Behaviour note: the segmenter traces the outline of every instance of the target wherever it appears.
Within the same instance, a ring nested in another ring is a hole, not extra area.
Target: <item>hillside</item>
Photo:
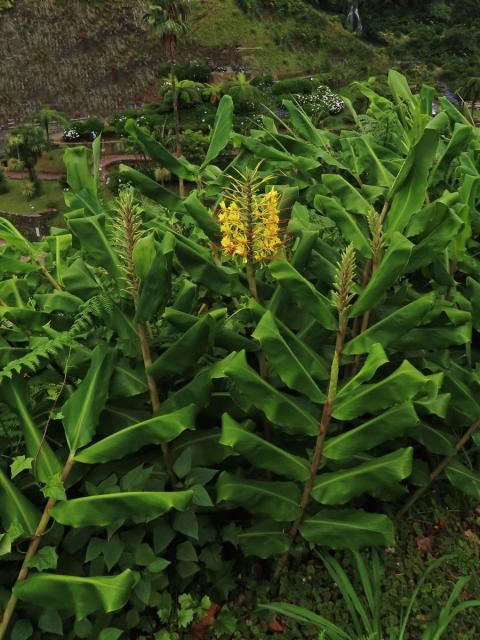
[[[142,22],[145,3],[138,0],[72,0],[66,3],[62,0],[16,0],[13,8],[0,16],[0,54],[3,66],[0,81],[0,120],[28,118],[35,114],[41,105],[50,104],[72,115],[108,114],[155,92],[155,82],[162,59],[162,51],[157,38],[146,30]],[[309,8],[313,20],[307,21],[265,12],[260,17],[244,14],[234,0],[193,0],[191,40],[183,46],[180,57],[219,66],[243,66],[255,73],[271,73],[278,77],[313,72],[330,74],[340,83],[386,69],[388,61],[383,49],[366,43],[344,28],[341,15]]]

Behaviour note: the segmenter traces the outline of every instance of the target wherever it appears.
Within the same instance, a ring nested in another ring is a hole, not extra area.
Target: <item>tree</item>
[[[65,114],[57,111],[48,107],[45,107],[40,110],[39,118],[40,124],[45,130],[47,142],[49,141],[49,126],[51,122],[60,121],[66,128],[70,128],[70,122],[67,118]]]
[[[7,153],[9,157],[17,156],[23,163],[29,174],[30,180],[34,185],[35,189],[35,195],[38,195],[40,188],[40,184],[35,171],[35,165],[43,152],[47,146],[45,137],[42,129],[32,125],[22,125],[17,127],[12,135],[10,135],[7,141]]]
[[[155,4],[150,4],[149,11],[145,16],[145,22],[160,35],[165,55],[171,66],[170,73],[172,88],[172,95],[175,124],[176,150],[176,155],[181,156],[180,121],[179,108],[177,90],[177,83],[175,75],[176,57],[177,46],[179,39],[187,33],[188,29],[188,19],[190,11],[190,0],[161,0]],[[179,178],[180,197],[184,195],[183,180]]]
[[[464,84],[458,91],[458,92],[463,100],[471,100],[471,116],[473,122],[475,117],[474,114],[477,106],[477,102],[480,101],[480,76],[475,76],[468,79]]]

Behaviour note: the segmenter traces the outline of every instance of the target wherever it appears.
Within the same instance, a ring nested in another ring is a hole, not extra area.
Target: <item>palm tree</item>
[[[175,75],[176,55],[178,41],[188,32],[188,19],[190,11],[190,0],[157,0],[156,4],[150,4],[148,13],[144,17],[145,22],[160,35],[165,55],[171,66],[170,73],[172,88],[172,94],[174,118],[175,122],[176,153],[177,157],[181,155],[180,126],[180,120],[177,90],[177,83]],[[183,196],[183,180],[179,179],[179,184],[180,196]]]
[[[67,129],[70,125],[70,122],[64,113],[55,110],[48,107],[45,107],[40,110],[39,118],[40,124],[45,130],[47,141],[49,143],[49,123],[56,121],[60,121]]]
[[[474,114],[476,110],[476,105],[479,100],[480,102],[480,77],[475,76],[468,79],[464,84],[458,91],[458,92],[464,101],[466,99],[471,101],[471,117],[473,123],[475,119]]]

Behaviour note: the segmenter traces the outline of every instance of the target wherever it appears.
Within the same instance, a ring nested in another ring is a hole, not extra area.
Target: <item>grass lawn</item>
[[[66,169],[63,161],[64,147],[59,149],[54,149],[44,152],[37,163],[36,168],[37,172],[54,172],[65,173]]]
[[[27,180],[7,180],[11,191],[0,195],[0,210],[15,213],[22,213],[26,214],[31,213],[40,212],[50,208],[56,208],[61,214],[67,210],[64,201],[64,194],[63,189],[57,181],[42,181],[42,194],[38,197],[30,201],[26,199],[22,192],[25,184]]]

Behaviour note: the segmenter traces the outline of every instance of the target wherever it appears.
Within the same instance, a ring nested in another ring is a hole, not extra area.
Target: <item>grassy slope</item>
[[[57,181],[46,181],[42,182],[42,195],[29,202],[22,193],[26,180],[9,180],[8,182],[10,189],[8,193],[0,195],[0,210],[16,213],[35,213],[43,211],[49,208],[55,208],[60,211],[65,211],[64,195],[63,190]]]
[[[141,20],[140,2],[135,0],[51,0],[47,3],[28,0],[16,0],[14,9],[3,14],[0,20],[0,57],[3,63],[0,78],[0,121],[15,117],[26,118],[36,114],[43,104],[51,104],[71,114],[109,114],[148,94],[155,95],[155,70],[163,61],[158,36],[146,33]],[[364,77],[386,68],[388,61],[382,50],[365,43],[343,28],[340,17],[317,11],[312,13],[315,19],[307,22],[294,19],[282,20],[265,14],[261,20],[244,14],[233,0],[193,0],[192,35],[190,42],[183,47],[182,56],[199,61],[208,60],[216,65],[242,65],[257,73],[270,72],[277,76],[326,72],[333,76],[338,84],[344,84],[351,79]]]

